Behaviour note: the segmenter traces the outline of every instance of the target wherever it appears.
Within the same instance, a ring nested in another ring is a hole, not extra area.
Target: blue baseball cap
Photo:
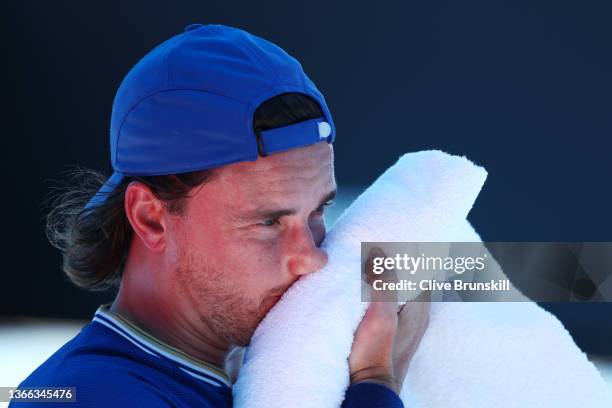
[[[101,205],[125,176],[167,175],[208,169],[237,162],[257,160],[258,156],[264,156],[289,149],[313,144],[324,140],[331,144],[335,138],[335,127],[329,110],[323,96],[304,72],[299,62],[279,47],[266,40],[239,29],[218,24],[192,24],[181,33],[160,44],[140,60],[127,74],[116,93],[112,109],[110,135],[111,162],[114,173],[87,204],[85,209]],[[275,96],[290,92],[302,93],[317,101],[324,115],[317,118],[278,128],[255,133],[252,122],[255,110],[265,101]]]

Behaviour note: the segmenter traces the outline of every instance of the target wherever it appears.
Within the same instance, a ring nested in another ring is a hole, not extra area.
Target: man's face
[[[327,263],[327,255],[320,247],[326,232],[323,215],[324,204],[332,199],[336,189],[333,164],[333,149],[326,141],[317,144],[259,158],[254,162],[243,162],[222,167],[212,180],[195,190],[193,197],[188,200],[184,217],[173,217],[168,236],[166,266],[175,272],[173,284],[178,303],[223,342],[242,346],[247,345],[257,325],[285,291],[301,276],[322,268]]]

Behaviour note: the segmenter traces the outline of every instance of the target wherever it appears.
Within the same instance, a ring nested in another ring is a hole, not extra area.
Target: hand
[[[386,302],[376,298],[376,291],[372,291],[373,295],[373,300],[370,304],[366,313],[357,330],[349,358],[350,378],[352,384],[364,381],[379,383],[392,389],[399,394],[410,363],[415,353],[429,322],[429,301],[411,301],[398,308],[397,299],[389,299],[389,293],[384,294]],[[372,257],[386,256],[378,247],[370,251],[366,265],[366,276],[371,277]],[[385,274],[391,275],[388,270]]]

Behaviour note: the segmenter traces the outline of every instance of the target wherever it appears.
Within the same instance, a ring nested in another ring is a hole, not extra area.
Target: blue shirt
[[[80,333],[57,351],[21,383],[19,387],[76,387],[76,402],[58,403],[44,403],[46,407],[64,406],[69,407],[134,407],[138,406],[155,407],[203,407],[232,408],[231,382],[226,373],[213,365],[194,358],[152,336],[117,314],[110,312],[107,305],[102,305],[97,311],[92,321],[83,328]],[[402,408],[403,404],[397,395],[390,389],[381,385],[366,383],[359,383],[348,388],[342,408]],[[40,407],[40,403],[12,402],[10,407]]]

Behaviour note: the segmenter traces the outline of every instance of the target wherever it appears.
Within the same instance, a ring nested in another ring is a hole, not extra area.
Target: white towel
[[[585,354],[576,346],[569,334],[557,318],[532,302],[450,303],[434,302],[431,306],[429,326],[409,368],[404,387],[400,394],[407,408],[420,407],[568,407],[612,407],[612,398],[605,382],[593,364],[588,361]],[[466,220],[455,241],[462,242],[481,242],[480,237]],[[505,276],[500,269],[495,273]]]
[[[360,242],[365,241],[480,241],[479,237],[465,219],[487,177],[486,171],[463,157],[451,156],[438,150],[405,154],[355,201],[336,222],[323,244],[329,255],[329,264],[320,271],[307,275],[294,284],[260,324],[252,339],[233,390],[235,407],[267,407],[339,408],[349,383],[347,358],[350,352],[354,332],[367,308],[360,295]],[[605,385],[594,367],[588,362],[556,319],[533,304],[482,303],[478,304],[441,303],[432,305],[430,325],[410,367],[401,396],[408,407],[466,406],[595,406],[595,401],[605,401]]]

